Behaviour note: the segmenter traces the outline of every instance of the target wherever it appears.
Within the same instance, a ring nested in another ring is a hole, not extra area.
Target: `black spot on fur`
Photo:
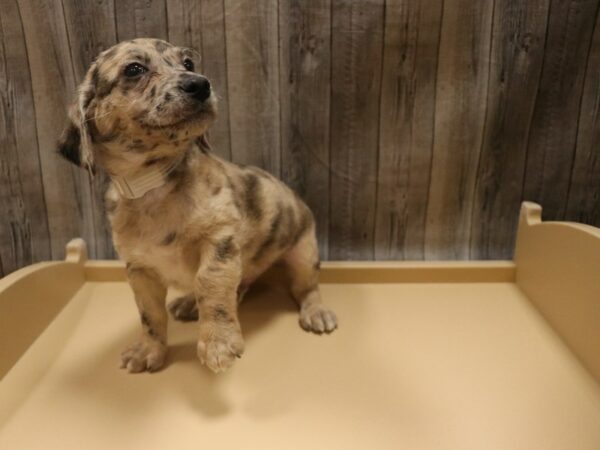
[[[292,239],[291,245],[295,245],[307,230],[310,226],[312,222],[312,216],[309,210],[305,209],[302,213],[300,218],[300,222],[296,231]]]
[[[164,161],[168,158],[164,157],[152,157],[154,158],[150,158],[144,162],[144,166],[148,167],[158,163]]]
[[[140,318],[141,318],[142,325],[149,327],[151,326],[150,323],[149,319],[146,313],[145,312],[141,312]]]
[[[132,150],[138,150],[145,149],[146,147],[144,143],[141,139],[134,139],[131,143],[127,145],[127,149]]]
[[[221,305],[217,305],[212,308],[212,313],[211,315],[213,319],[214,320],[218,322],[231,322],[233,321],[226,309]]]
[[[258,220],[261,218],[263,212],[260,203],[260,190],[261,186],[258,177],[252,173],[248,173],[244,178],[244,204],[246,213],[251,219]]]
[[[108,80],[100,76],[98,67],[96,66],[92,73],[92,83],[94,90],[95,98],[99,100],[109,95],[117,84],[118,80]]]
[[[171,101],[172,100],[172,96],[168,91],[164,96],[164,102],[168,102],[167,103]]]
[[[150,94],[150,98],[154,98],[154,97],[156,93],[156,86],[153,86],[150,91],[149,96]]]
[[[222,190],[222,186],[218,185],[213,188],[212,192],[211,192],[213,196],[214,196],[218,195],[221,191]]]
[[[167,235],[163,240],[161,243],[163,245],[170,245],[175,239],[177,235],[177,233],[173,231],[168,234]]]
[[[226,261],[237,254],[237,250],[234,243],[234,236],[227,236],[220,241],[216,246],[216,258],[222,262]]]
[[[281,206],[282,205],[278,205],[278,210],[276,214],[273,218],[271,222],[269,231],[264,241],[262,242],[253,258],[254,261],[258,261],[271,246],[275,243],[276,239],[283,217],[283,212]]]
[[[171,133],[168,135],[168,139],[170,140],[174,140],[176,138],[176,134],[175,133]]]
[[[166,51],[166,50],[171,47],[165,42],[160,40],[156,40],[154,43],[154,46],[156,50],[160,53],[162,53]]]
[[[145,312],[141,312],[140,316],[142,324],[145,328],[147,333],[152,339],[157,340],[160,342],[164,342],[160,336],[153,327],[146,313]]]
[[[294,209],[288,204],[284,209],[283,223],[281,227],[282,232],[278,238],[278,247],[282,249],[289,246],[293,240],[293,235],[295,232],[297,226],[295,214]]]
[[[78,128],[75,124],[71,123],[70,124],[65,131],[58,145],[58,151],[63,157],[77,166],[81,166],[81,151],[80,147],[81,143],[81,136]]]

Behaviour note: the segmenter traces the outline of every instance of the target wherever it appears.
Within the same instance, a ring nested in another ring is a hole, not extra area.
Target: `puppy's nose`
[[[197,75],[195,76],[187,76],[181,79],[179,85],[179,89],[200,101],[204,101],[210,96],[211,90],[211,86],[209,81],[207,78]]]

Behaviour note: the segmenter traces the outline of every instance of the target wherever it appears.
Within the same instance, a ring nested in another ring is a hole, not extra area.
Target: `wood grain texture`
[[[312,210],[317,223],[317,235],[322,259],[328,258],[329,198],[329,150],[330,132],[329,128],[330,106],[331,44],[331,0],[321,0],[310,2],[295,0],[280,2],[279,20],[280,38],[280,97],[281,119],[281,151],[282,179],[296,191],[307,203]]]
[[[577,135],[577,142],[569,190],[566,219],[598,226],[600,222],[600,11],[597,15],[586,71]]]
[[[133,39],[139,37],[150,37],[168,40],[167,13],[166,0],[127,0],[123,1],[117,0],[114,2],[116,17],[117,36],[119,41]]]
[[[593,29],[598,8],[598,0],[581,0],[559,1],[551,1],[547,40],[541,78],[529,138],[523,199],[541,203],[546,217],[559,220],[565,217],[569,184],[572,171],[577,132],[577,124],[581,103],[585,70]]]
[[[115,18],[114,3],[110,0],[101,0],[89,3],[83,3],[77,0],[62,0],[70,47],[71,58],[74,70],[75,80],[78,85],[82,81],[91,63],[100,52],[114,45],[117,41],[117,34]],[[109,223],[104,208],[104,194],[108,185],[108,178],[103,172],[99,172],[92,179],[88,179],[91,188],[92,202],[89,206],[93,215],[96,242],[94,248],[87,247],[96,258],[102,258],[111,259],[116,257],[116,253],[113,247]]]
[[[70,46],[61,2],[57,0],[23,0],[18,2],[25,36],[30,67],[35,106],[35,112],[44,194],[50,232],[52,257],[60,259],[64,257],[64,247],[69,240],[77,236],[83,237],[92,251],[96,248],[96,235],[94,227],[94,217],[91,207],[92,201],[88,174],[59,157],[55,151],[58,138],[66,124],[66,113],[75,92],[76,84],[70,52]],[[32,120],[24,117],[23,120]]]
[[[65,242],[78,235],[87,241],[92,258],[114,257],[102,203],[105,179],[100,174],[93,179],[57,156],[54,150],[79,81],[98,52],[119,40],[153,36],[197,49],[201,57],[199,67],[210,79],[218,95],[220,114],[208,136],[217,154],[238,163],[258,165],[283,178],[306,200],[315,214],[322,259],[475,259],[510,258],[513,248],[519,203],[524,199],[541,202],[546,220],[569,219],[600,226],[600,0],[443,0],[310,0],[93,0],[0,0],[0,275],[37,260],[63,258]]]
[[[470,255],[472,259],[511,258],[521,201],[527,151],[527,143],[542,65],[549,5],[549,0],[536,0],[525,2],[514,0],[496,0],[491,47],[490,76],[487,93],[487,112],[485,116],[484,133],[479,164],[476,170],[476,180],[471,227]]]
[[[376,195],[379,108],[383,41],[384,7],[383,1],[371,0],[365,2],[341,1],[332,5],[332,65],[331,82],[330,205],[329,254],[331,259],[372,259],[374,255],[374,232]]]
[[[426,216],[433,142],[436,74],[441,22],[442,3],[420,0],[411,2],[389,0],[386,5],[385,32],[379,130],[379,149],[378,188],[375,236],[375,259],[424,259]]]
[[[209,132],[210,143],[216,153],[223,158],[231,159],[228,83],[227,76],[227,65],[225,35],[225,23],[224,6],[222,0],[167,0],[169,41],[176,45],[191,47],[201,54],[201,63],[199,68],[209,79],[219,101],[218,105],[219,115]]]
[[[258,166],[278,176],[280,175],[280,118],[279,97],[278,2],[274,0],[266,0],[259,2],[252,0],[225,0],[225,19],[229,113],[231,124],[231,153],[233,162]]]
[[[483,135],[489,68],[489,58],[493,3],[488,1],[474,2],[466,0],[444,2],[443,17],[437,75],[435,125],[432,169],[427,211],[425,254],[427,259],[467,259],[469,255],[469,245],[472,209],[475,187],[475,176]]]
[[[18,5],[15,0],[0,0],[0,274],[9,273],[20,267],[37,261],[51,258],[50,237],[43,190],[37,141],[37,132],[34,120],[35,114],[28,58]]]

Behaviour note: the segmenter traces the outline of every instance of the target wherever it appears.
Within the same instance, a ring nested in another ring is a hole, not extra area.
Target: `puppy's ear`
[[[200,149],[203,153],[207,153],[212,151],[212,147],[211,147],[207,137],[207,132],[204,133],[204,134],[199,137],[196,141]]]
[[[78,90],[77,100],[70,110],[69,114],[68,123],[58,143],[58,152],[69,161],[78,166],[85,168],[92,173],[94,172],[92,141],[88,125],[88,108],[95,94],[94,85],[92,81],[92,74],[96,67],[92,66]]]
[[[81,134],[78,126],[69,119],[69,123],[65,129],[58,143],[58,152],[66,159],[77,166],[81,166]]]

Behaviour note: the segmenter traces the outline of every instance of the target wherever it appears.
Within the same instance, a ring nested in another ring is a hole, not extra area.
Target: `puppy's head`
[[[69,123],[59,143],[59,151],[65,158],[78,165],[92,169],[95,160],[110,172],[115,172],[129,165],[136,165],[175,155],[196,139],[206,142],[204,134],[216,115],[216,99],[208,79],[196,72],[197,57],[192,50],[174,46],[158,39],[136,39],[120,43],[101,53],[91,66],[78,90],[76,102],[69,112]]]

